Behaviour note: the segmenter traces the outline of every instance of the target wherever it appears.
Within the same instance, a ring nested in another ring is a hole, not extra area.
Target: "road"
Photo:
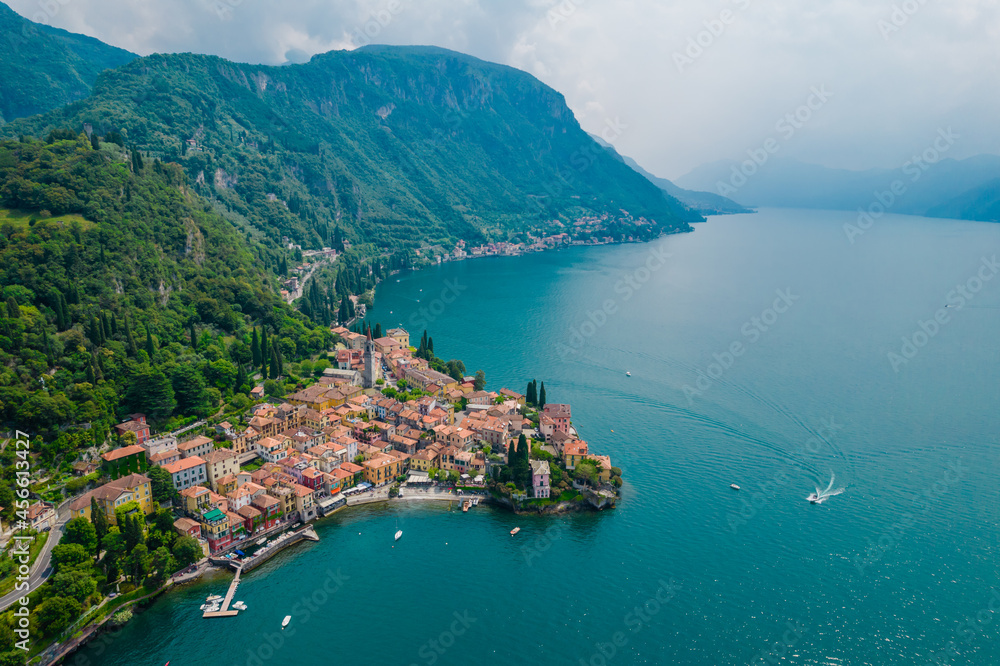
[[[51,530],[48,538],[37,558],[28,579],[29,591],[14,591],[0,598],[0,611],[4,610],[17,601],[20,597],[25,596],[39,587],[51,575],[52,571],[50,564],[52,550],[62,537],[62,530],[69,518],[69,502],[64,502],[57,511],[57,523]]]

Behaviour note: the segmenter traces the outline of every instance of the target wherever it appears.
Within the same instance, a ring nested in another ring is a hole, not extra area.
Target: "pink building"
[[[534,498],[550,498],[550,472],[549,463],[546,461],[530,460],[532,472],[532,493]]]

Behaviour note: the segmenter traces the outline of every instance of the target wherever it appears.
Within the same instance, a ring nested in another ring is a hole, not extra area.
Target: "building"
[[[149,464],[155,466],[163,466],[171,464],[180,460],[181,456],[180,452],[176,449],[167,449],[154,454],[149,457]]]
[[[369,329],[365,343],[362,358],[363,369],[362,370],[362,386],[365,388],[374,388],[382,377],[381,357],[376,348]]]
[[[183,458],[196,457],[203,457],[208,453],[214,449],[214,442],[210,438],[203,436],[199,436],[182,443],[177,446]]]
[[[264,529],[269,529],[275,526],[282,516],[281,507],[281,502],[268,494],[260,494],[251,501],[251,505],[258,509],[261,514],[261,523]]]
[[[184,509],[189,515],[198,516],[211,508],[211,491],[203,486],[192,486],[180,491],[180,500]]]
[[[145,471],[148,466],[145,447],[137,444],[116,449],[102,454],[102,472],[114,480],[128,475]]]
[[[91,498],[96,499],[97,504],[103,511],[110,525],[117,525],[116,509],[136,501],[139,510],[145,515],[152,514],[157,505],[152,499],[150,479],[142,474],[132,474],[112,481],[93,490],[74,500],[70,505],[71,518],[84,517],[91,521]]]
[[[185,489],[194,485],[200,485],[207,482],[207,478],[205,462],[202,458],[195,456],[182,459],[164,467],[171,475],[171,479],[175,488],[180,491]]]
[[[190,518],[182,517],[173,522],[174,528],[180,536],[190,536],[200,540],[202,537],[201,525],[196,521]]]
[[[166,450],[176,450],[177,446],[177,438],[166,434],[166,436],[148,439],[141,444],[146,450],[148,458],[156,454]]]
[[[227,514],[219,509],[215,508],[201,515],[201,525],[202,533],[208,541],[210,550],[215,552],[229,546],[232,541],[231,531]]]
[[[26,521],[32,529],[40,531],[50,529],[55,525],[56,519],[56,513],[53,504],[42,501],[36,501],[27,508]]]
[[[555,431],[564,432],[568,432],[571,421],[571,407],[567,404],[546,404],[544,408],[544,412],[548,417],[552,419]]]
[[[221,449],[213,449],[203,456],[206,466],[206,475],[209,483],[214,491],[221,494],[226,494],[220,491],[219,486],[220,479],[229,476],[233,476],[240,470],[238,458],[231,450],[219,448]]]
[[[404,349],[410,347],[409,334],[405,329],[399,328],[394,328],[387,331],[388,336],[397,340],[401,344]]]
[[[586,442],[582,440],[574,440],[565,443],[563,449],[563,457],[566,468],[571,470],[575,468],[578,463],[588,455],[588,446]]]
[[[132,432],[136,438],[136,444],[142,444],[151,437],[149,425],[147,424],[145,415],[141,414],[131,414],[129,419],[115,426],[115,431],[119,437],[124,437],[128,432]]]
[[[549,463],[546,461],[530,460],[532,475],[532,496],[536,498],[550,498],[550,470]]]

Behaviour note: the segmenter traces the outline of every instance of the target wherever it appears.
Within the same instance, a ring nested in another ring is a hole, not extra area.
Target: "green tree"
[[[535,379],[528,382],[525,399],[527,405],[533,405],[537,403],[537,391]]]
[[[14,296],[9,296],[6,301],[7,315],[10,318],[15,319],[20,317],[20,312],[18,303]]]
[[[99,556],[103,541],[108,532],[109,526],[108,520],[106,515],[102,508],[97,503],[96,498],[91,496],[91,519],[95,532],[96,539],[95,556]]]
[[[133,585],[141,585],[149,570],[150,564],[152,559],[145,544],[140,543],[136,545],[126,558],[123,565],[123,569],[127,578],[131,580]]]
[[[127,555],[126,541],[124,535],[120,533],[118,527],[112,527],[104,540],[104,555],[102,559],[102,563],[108,578],[109,583],[117,580],[120,570],[120,566],[121,560]]]
[[[170,472],[159,466],[148,468],[145,474],[151,481],[151,492],[154,502],[161,503],[171,501],[177,496],[177,492],[173,484]]]
[[[53,548],[51,554],[51,560],[54,570],[59,571],[63,569],[69,569],[90,561],[90,554],[92,548],[88,550],[84,546],[75,543],[69,544],[64,544],[60,543]]]
[[[171,382],[177,404],[176,409],[177,413],[187,416],[191,415],[201,417],[208,416],[212,411],[210,399],[204,377],[198,369],[189,363],[177,367],[172,374]]]
[[[88,553],[92,553],[96,550],[98,539],[95,527],[90,521],[81,516],[72,519],[66,523],[60,544],[78,544],[84,548]]]
[[[86,571],[79,569],[75,569],[57,573],[51,578],[52,591],[59,596],[72,598],[82,603],[97,590],[97,581]]]
[[[152,578],[157,585],[161,585],[169,574],[176,569],[177,562],[169,550],[165,546],[160,546],[152,554],[151,560]]]
[[[473,387],[475,391],[481,391],[485,389],[486,385],[486,378],[484,370],[477,370],[475,374],[474,382]]]
[[[539,409],[544,409],[546,402],[546,395],[544,382],[542,382],[539,390],[538,401],[538,405]]]
[[[126,550],[129,554],[139,545],[143,543],[144,537],[143,520],[138,513],[123,516],[124,528],[123,533],[125,538]]]
[[[54,596],[45,600],[35,609],[34,613],[36,620],[35,625],[46,635],[54,635],[67,627],[80,615],[82,608],[80,603],[74,599],[65,597]]]
[[[133,377],[123,399],[123,404],[127,411],[142,413],[152,420],[163,420],[171,415],[176,405],[174,390],[171,383],[161,371],[146,366]]]
[[[181,536],[175,542],[172,549],[172,553],[180,567],[185,567],[202,559],[203,553],[201,546],[197,540],[190,536]]]

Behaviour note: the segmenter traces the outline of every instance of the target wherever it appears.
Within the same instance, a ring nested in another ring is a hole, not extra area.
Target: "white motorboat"
[[[242,611],[247,609],[247,608],[246,604],[242,601],[237,601],[232,604],[233,608],[237,609]]]
[[[731,488],[735,490],[741,490],[740,486],[734,483],[730,485],[730,489]]]
[[[631,377],[631,372],[629,371],[627,371],[626,374],[627,377]]]
[[[283,620],[281,626],[283,630],[289,623],[291,619],[291,616],[285,616]]]
[[[211,595],[206,598],[207,603],[208,602],[212,602],[217,601],[222,599],[224,598],[220,595]]]
[[[398,541],[401,537],[403,533],[402,530],[397,530],[394,536],[394,540]]]

